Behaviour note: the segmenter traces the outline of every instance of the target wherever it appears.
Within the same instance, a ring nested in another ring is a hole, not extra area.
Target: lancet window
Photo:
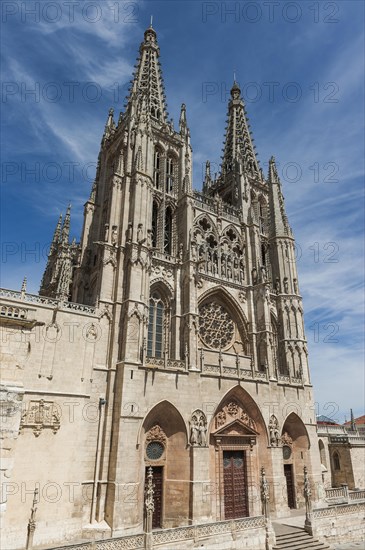
[[[161,358],[163,355],[165,347],[165,329],[167,320],[166,315],[166,306],[161,296],[158,292],[154,292],[151,297],[149,305],[149,322],[148,329],[147,352],[148,357],[154,357]]]

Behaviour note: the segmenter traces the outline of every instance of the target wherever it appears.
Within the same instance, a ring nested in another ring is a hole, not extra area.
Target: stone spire
[[[270,227],[270,237],[284,236],[282,237],[288,236],[292,237],[292,233],[288,221],[285,210],[284,199],[281,188],[281,183],[278,175],[274,156],[270,158],[269,165],[268,179],[269,187],[269,205]]]
[[[207,192],[210,187],[212,183],[211,174],[211,169],[210,162],[208,159],[206,162],[205,171],[205,175],[203,185],[203,192]]]
[[[160,51],[157,41],[157,34],[151,25],[144,33],[144,40],[140,46],[140,54],[137,62],[136,69],[129,96],[127,110],[136,102],[144,102],[148,112],[153,120],[163,123],[167,123],[168,115],[165,98],[165,93],[161,68],[159,60]]]
[[[350,415],[351,429],[352,431],[356,431],[356,425],[353,412],[353,410],[351,407],[350,411]]]
[[[241,96],[241,91],[236,81],[234,81],[231,91],[231,97],[228,109],[228,116],[223,154],[222,163],[222,175],[228,175],[231,171],[236,171],[238,164],[242,165],[242,172],[254,177],[260,177],[258,162],[256,158],[255,150],[249,129],[249,125],[243,100]]]
[[[116,126],[115,124],[114,117],[114,109],[110,107],[109,111],[108,116],[103,135],[102,142],[103,143],[107,140],[114,134]]]
[[[180,134],[183,136],[188,136],[190,135],[189,130],[187,125],[186,112],[186,106],[184,103],[181,105],[181,109],[179,121],[179,126]]]
[[[61,213],[58,220],[54,233],[52,241],[50,248],[49,255],[51,255],[56,249],[60,240],[62,223],[62,213]]]
[[[69,243],[70,223],[70,219],[71,205],[69,205],[67,209],[62,229],[61,238],[61,243],[65,245]]]

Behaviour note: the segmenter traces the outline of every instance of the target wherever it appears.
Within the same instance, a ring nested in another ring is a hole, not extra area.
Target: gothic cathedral
[[[315,412],[296,263],[294,238],[286,215],[282,189],[274,158],[270,159],[267,177],[259,166],[243,99],[237,82],[232,85],[221,170],[214,176],[207,161],[202,191],[193,191],[192,154],[186,106],[182,104],[178,130],[168,117],[156,32],[152,27],[145,31],[126,108],[117,121],[111,108],[101,144],[95,181],[85,207],[81,242],[70,241],[70,208],[56,227],[39,295],[28,300],[25,292],[8,294],[9,323],[16,307],[21,311],[12,322],[28,336],[15,350],[10,338],[7,365],[10,390],[23,405],[17,421],[13,414],[14,434],[10,444],[11,478],[40,481],[40,491],[48,478],[63,486],[67,483],[83,485],[72,501],[63,493],[57,508],[38,504],[39,523],[36,533],[42,543],[80,536],[86,525],[105,525],[111,537],[143,532],[147,475],[152,472],[154,488],[153,528],[162,529],[262,515],[260,484],[262,467],[270,485],[270,516],[283,517],[292,508],[303,508],[303,470],[306,465],[314,487],[313,499],[319,501],[318,488],[322,482]],[[20,495],[7,501],[9,549],[20,538],[12,522],[16,507],[25,523],[30,506],[21,504]],[[98,419],[87,421],[80,411],[94,403]],[[45,473],[30,457],[48,463]],[[38,327],[48,338],[31,339]],[[23,361],[20,373],[11,367],[18,361]],[[78,404],[72,408],[67,404],[74,399]],[[48,523],[59,526],[51,532]]]

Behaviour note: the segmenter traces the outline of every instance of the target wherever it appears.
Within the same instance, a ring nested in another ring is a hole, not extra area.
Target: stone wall
[[[364,540],[365,534],[365,503],[353,504],[335,506],[327,508],[313,510],[312,517],[313,535],[318,538],[328,542],[329,544],[336,543],[358,542]]]

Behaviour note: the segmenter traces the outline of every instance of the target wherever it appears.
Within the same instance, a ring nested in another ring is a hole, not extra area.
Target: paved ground
[[[365,542],[354,542],[356,543],[351,543],[340,545],[335,545],[333,546],[334,550],[365,550]]]

